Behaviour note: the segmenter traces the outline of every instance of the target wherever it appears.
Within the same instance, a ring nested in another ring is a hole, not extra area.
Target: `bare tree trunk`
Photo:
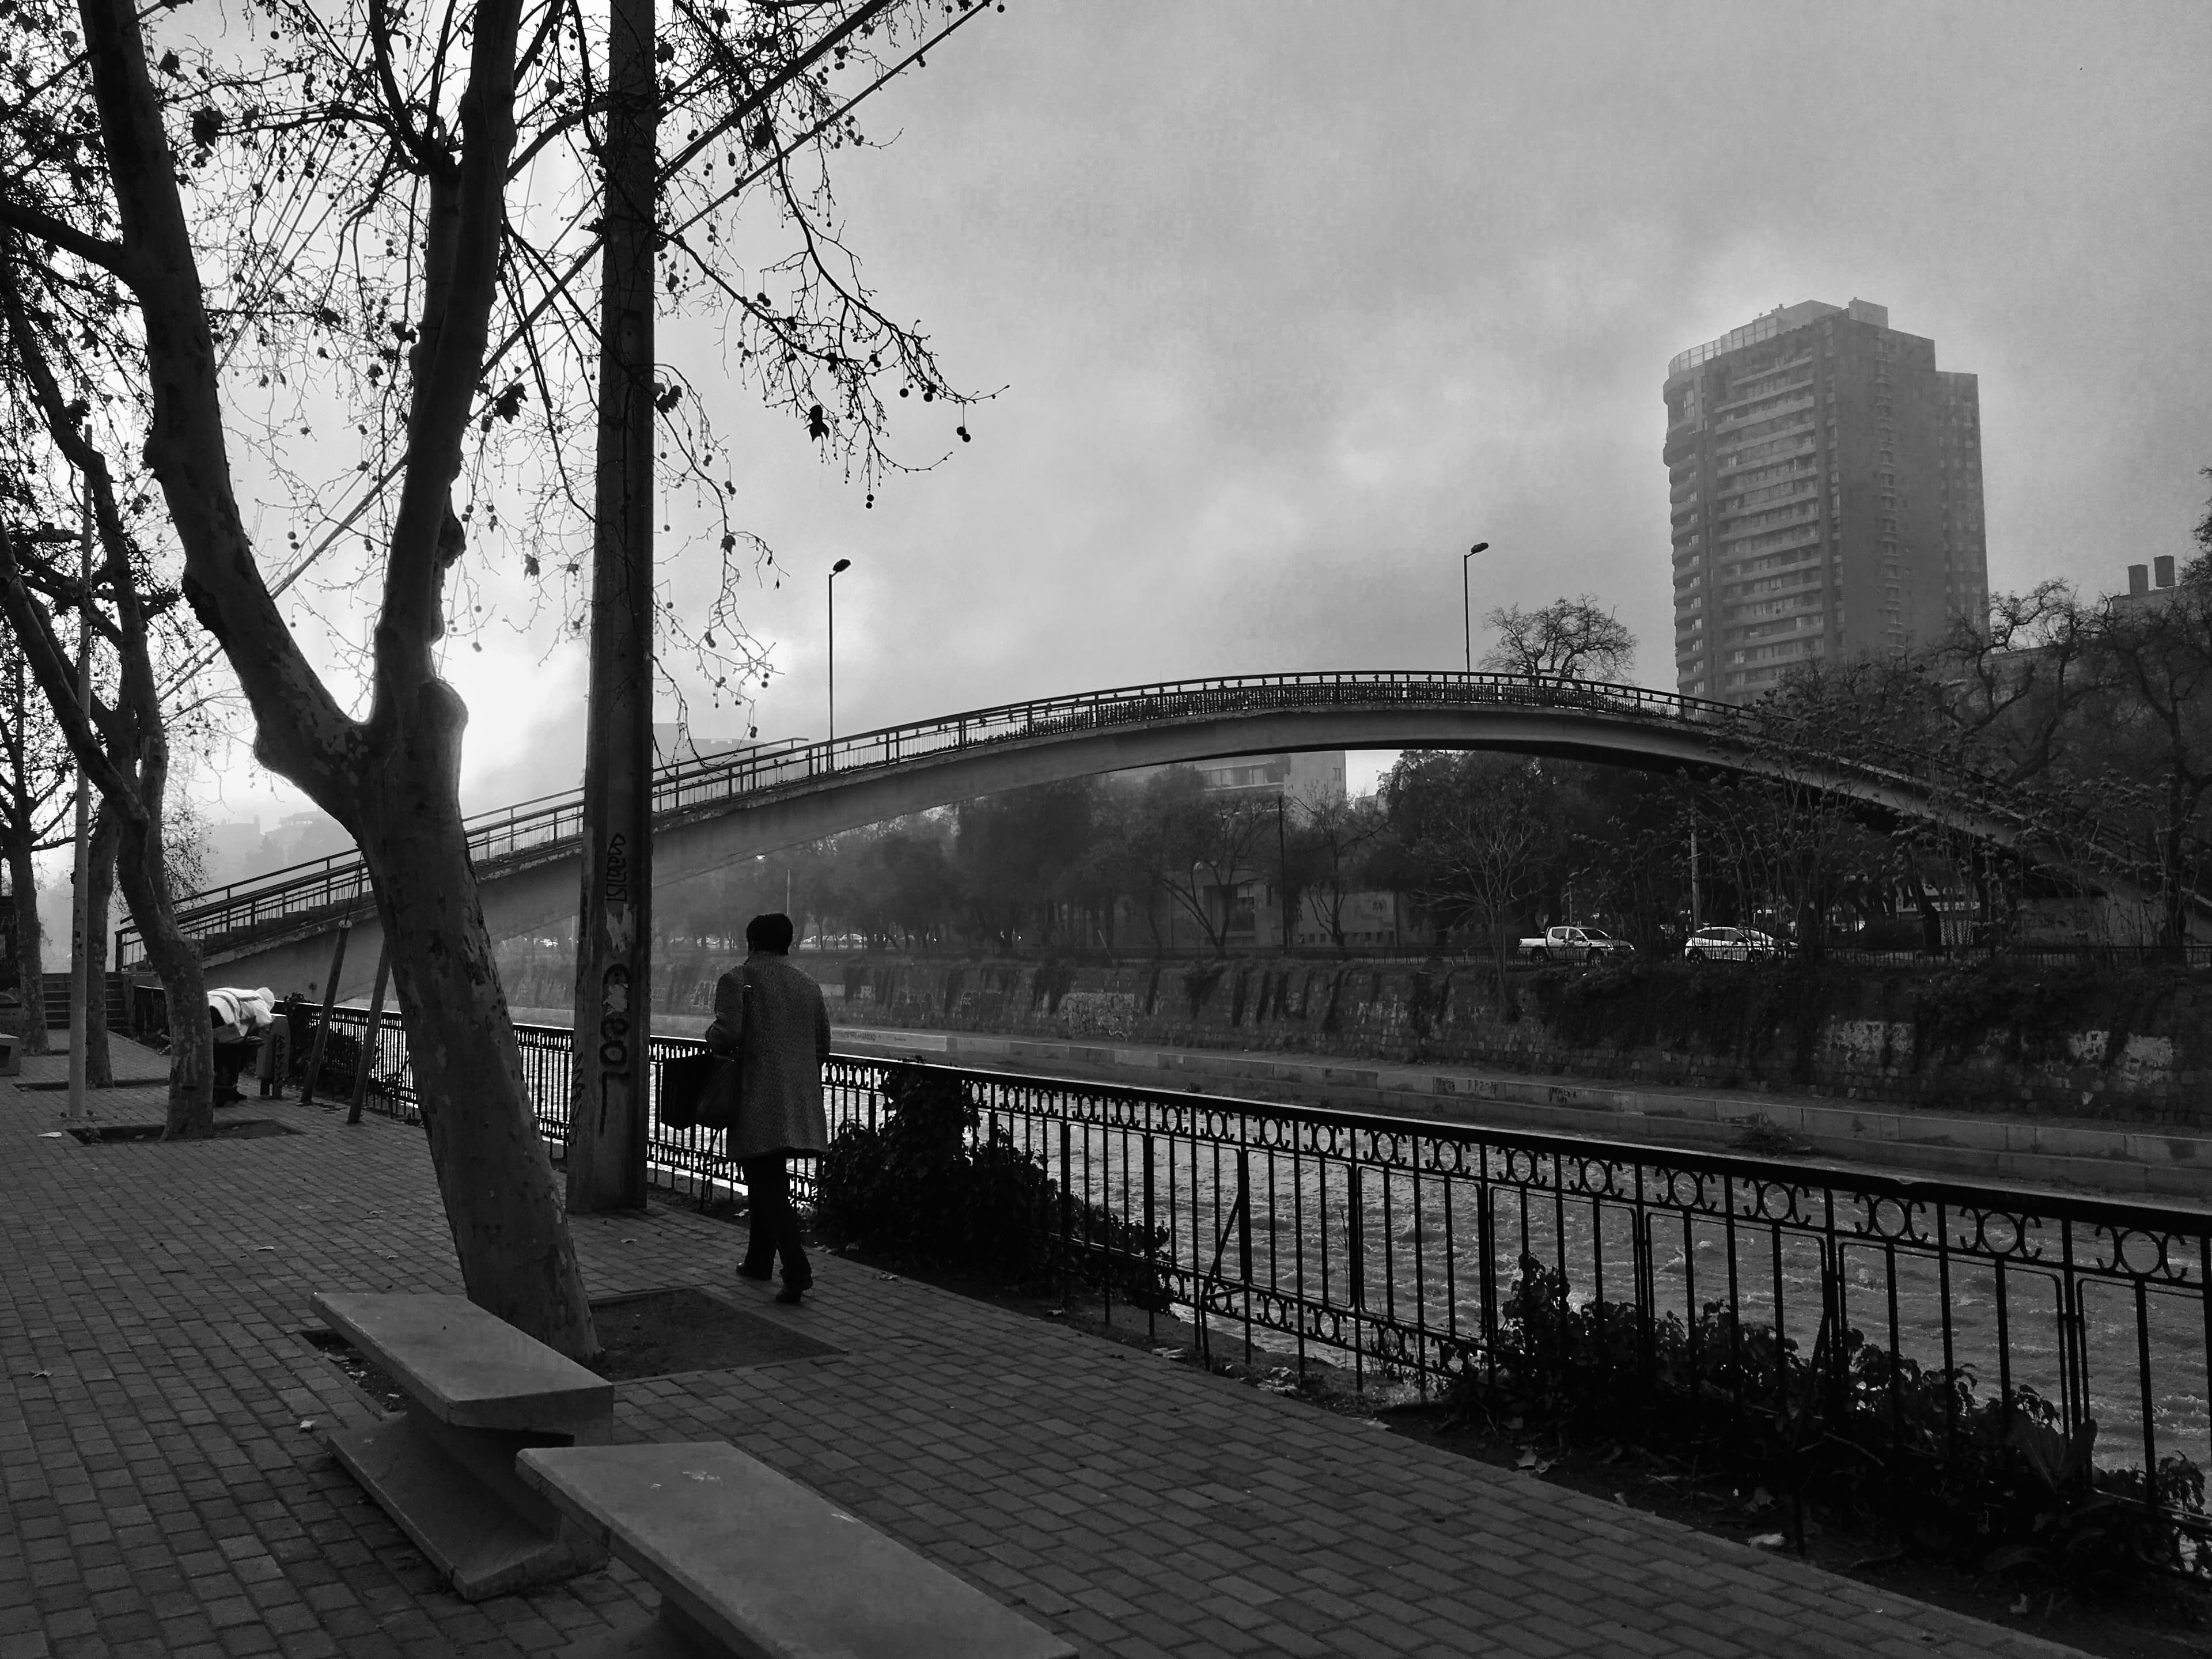
[[[108,931],[118,842],[115,813],[103,805],[95,815],[88,855],[87,933],[85,945],[89,963],[84,1039],[87,1082],[91,1087],[109,1088],[114,1081],[107,1012]]]
[[[44,1055],[52,1052],[45,1007],[42,940],[32,852],[27,836],[12,841],[7,852],[16,922],[15,953],[19,990],[22,1006],[20,1029],[22,1054]]]
[[[1922,949],[1931,954],[1941,954],[1944,947],[1941,919],[1919,872],[1915,869],[1908,872],[1909,888],[1920,921]],[[1801,950],[1807,943],[1801,939]]]
[[[507,1004],[495,968],[453,784],[398,775],[368,791],[356,835],[372,872],[391,969],[440,1187],[467,1293],[472,1301],[567,1354],[586,1358],[599,1352],[587,1297],[558,1199],[550,1156],[528,1093]],[[459,724],[455,718],[437,761],[417,766],[434,778],[459,772]]]
[[[1508,957],[1501,917],[1494,914],[1488,919],[1495,964],[1501,1018],[1508,1024],[1518,1023],[1519,1009],[1509,983]]]
[[[151,964],[165,990],[169,1011],[171,1045],[169,1088],[163,1139],[188,1139],[208,1136],[213,1130],[212,1029],[208,1019],[205,980],[197,950],[176,925],[167,892],[158,818],[150,825],[125,817],[119,822],[115,869]]]

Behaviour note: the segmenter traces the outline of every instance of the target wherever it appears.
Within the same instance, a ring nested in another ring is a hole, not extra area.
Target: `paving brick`
[[[1381,1432],[1358,1421],[830,1256],[805,1309],[779,1310],[732,1278],[733,1231],[683,1206],[657,1205],[643,1217],[576,1218],[577,1255],[598,1295],[704,1281],[844,1350],[839,1359],[620,1384],[617,1438],[728,1438],[1074,1642],[1088,1659],[1269,1654],[1389,1659],[1470,1652],[1741,1656],[1788,1650],[1835,1654],[1917,1650],[2024,1659],[2048,1646]],[[301,1134],[183,1147],[88,1148],[41,1139],[57,1103],[0,1086],[0,1352],[33,1352],[70,1386],[0,1381],[0,1492],[14,1534],[0,1540],[0,1659],[57,1659],[64,1651],[210,1659],[548,1654],[653,1599],[627,1567],[471,1607],[447,1592],[414,1548],[297,1422],[368,1422],[373,1410],[328,1360],[292,1335],[315,1289],[461,1289],[420,1131],[265,1103]],[[58,1056],[26,1059],[27,1081],[58,1076]],[[122,1091],[101,1109],[155,1109]]]

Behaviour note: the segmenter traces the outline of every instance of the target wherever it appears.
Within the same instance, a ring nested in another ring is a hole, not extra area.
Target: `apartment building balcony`
[[[1775,406],[1752,410],[1733,416],[1715,419],[1711,423],[1711,430],[1722,440],[1732,433],[1746,427],[1771,420],[1782,420],[1801,413],[1809,414],[1815,406],[1815,400],[1808,394],[1799,400],[1790,403],[1778,403]]]
[[[1813,381],[1808,367],[1802,377],[1784,385],[1765,387],[1737,398],[1714,405],[1712,412],[1716,416],[1726,416],[1729,411],[1748,410],[1777,398],[1802,393],[1809,397]]]
[[[1724,546],[1766,536],[1782,537],[1805,534],[1816,542],[1822,532],[1821,521],[1816,518],[1808,518],[1799,522],[1743,526],[1732,532],[1717,532],[1713,539]],[[1761,552],[1778,552],[1794,550],[1799,543],[1785,540]]]
[[[1745,498],[1755,491],[1748,489],[1741,495],[1732,497],[1723,493],[1716,502],[1714,515],[1717,520],[1723,521],[1754,513],[1763,513],[1796,505],[1816,502],[1821,491],[1818,477],[1809,477],[1782,494],[1753,501]],[[1764,489],[1773,486],[1760,485],[1753,489]]]
[[[1722,472],[1732,471],[1745,466],[1764,466],[1814,456],[1817,451],[1813,426],[1808,423],[1802,437],[1790,447],[1759,455],[1754,459],[1747,459],[1738,451],[1732,449],[1722,454],[1716,465],[1716,471]],[[1770,438],[1760,442],[1788,442],[1787,439]]]

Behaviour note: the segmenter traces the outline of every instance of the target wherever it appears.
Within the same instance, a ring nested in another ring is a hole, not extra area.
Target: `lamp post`
[[[836,576],[850,568],[852,562],[847,558],[839,558],[831,568],[826,584],[828,600],[828,621],[827,635],[829,741],[834,746],[835,724],[834,622],[834,583]]]
[[[1468,572],[1472,558],[1487,549],[1490,544],[1486,541],[1474,545],[1462,558],[1463,639],[1467,672],[1472,673],[1471,626],[1471,593]]]

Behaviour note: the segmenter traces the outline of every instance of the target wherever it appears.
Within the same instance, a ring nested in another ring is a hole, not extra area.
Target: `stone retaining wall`
[[[813,958],[793,957],[823,982],[835,1014],[845,1022],[1163,1045],[1270,1049],[1413,1061],[1486,1063],[1537,1073],[1708,1087],[1791,1088],[1856,1099],[2212,1126],[2212,978],[2142,970],[2018,970],[1986,964],[1937,971],[1661,963],[1625,968],[1514,969],[1502,1001],[1495,968],[1480,963],[1250,959],[1110,965],[911,957]],[[672,959],[656,972],[655,1006],[663,1012],[707,1012],[721,959]],[[573,969],[526,958],[501,964],[514,1002],[560,1006],[573,997]]]

